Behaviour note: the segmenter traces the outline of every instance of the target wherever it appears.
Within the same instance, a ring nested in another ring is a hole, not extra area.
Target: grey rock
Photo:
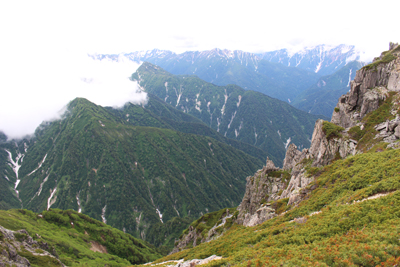
[[[285,158],[283,164],[283,169],[285,170],[289,170],[294,168],[297,163],[301,161],[301,159],[302,153],[298,150],[296,145],[292,143],[291,143],[288,148],[286,152]]]
[[[310,149],[311,154],[314,159],[313,166],[321,166],[329,164],[336,156],[338,152],[342,159],[350,155],[355,155],[356,151],[356,143],[348,139],[340,138],[334,138],[327,140],[326,136],[322,129],[323,125],[323,120],[318,120],[315,125],[312,139],[312,143]]]
[[[395,128],[399,125],[399,121],[391,121],[389,124],[389,130],[390,132],[394,132]]]
[[[400,58],[398,58],[388,63],[380,64],[371,69],[363,68],[357,71],[355,78],[351,83],[351,88],[349,93],[340,97],[336,107],[339,108],[339,112],[333,112],[331,122],[346,128],[355,126],[366,114],[377,109],[380,101],[385,99],[389,91],[400,91]]]
[[[262,223],[277,216],[275,213],[275,210],[271,208],[266,206],[263,206],[257,210],[254,214],[246,213],[243,223],[244,226],[254,226]]]
[[[37,247],[41,247],[43,249],[48,247],[47,243],[42,242],[40,244],[32,238],[26,230],[12,231],[0,226],[0,232],[4,238],[0,243],[0,263],[4,263],[5,266],[13,266],[22,267],[31,266],[29,261],[25,258],[18,255],[18,251],[20,251],[22,247],[27,251],[37,256],[46,255],[44,256],[55,257],[45,250],[41,253],[36,252]],[[22,241],[15,238],[15,233],[26,235],[25,236]],[[66,266],[62,264],[57,258],[61,266]]]
[[[398,140],[400,137],[400,127],[396,127],[394,133],[395,136]]]
[[[279,168],[275,167],[272,161],[267,160],[266,166],[256,172],[254,176],[250,176],[246,178],[246,191],[241,203],[238,208],[239,214],[236,222],[239,224],[243,224],[246,220],[246,223],[252,215],[256,214],[258,209],[260,208],[262,204],[275,199],[279,199],[279,192],[283,191],[286,185],[282,178],[272,177],[268,175],[274,170],[279,170]]]

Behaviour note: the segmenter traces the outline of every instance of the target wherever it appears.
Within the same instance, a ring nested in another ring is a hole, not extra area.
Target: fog
[[[118,62],[106,60],[94,60],[85,53],[66,51],[46,53],[21,53],[17,55],[8,55],[2,63],[2,77],[0,81],[1,94],[0,107],[0,129],[10,138],[21,138],[27,135],[31,135],[42,121],[57,119],[70,101],[78,97],[83,97],[96,104],[104,106],[122,107],[126,102],[139,103],[145,103],[147,99],[147,94],[139,90],[136,82],[129,81],[131,74],[135,72],[139,65],[123,57],[119,58]]]

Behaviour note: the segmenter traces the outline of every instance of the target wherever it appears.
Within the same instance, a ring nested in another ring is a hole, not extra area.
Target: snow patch
[[[225,100],[221,110],[221,116],[224,116],[225,112],[225,109],[228,97],[226,89],[223,90],[225,90],[225,94],[224,96]]]
[[[9,181],[10,181],[8,177],[6,176],[3,177],[8,180]]]
[[[238,97],[239,102],[238,100],[237,107],[239,107],[241,102],[242,97],[240,94]]]
[[[347,86],[348,87],[350,87],[351,77],[352,73],[352,69],[350,69],[349,74],[349,80]]]
[[[235,134],[236,138],[237,138],[240,132],[240,131],[243,127],[243,122],[242,120],[237,131],[235,128]]]
[[[166,101],[168,97],[168,82],[165,82],[164,87],[165,85],[166,91],[166,96],[164,100],[166,103]]]
[[[163,223],[162,216],[161,212],[157,209],[156,210],[156,211],[158,214],[161,222]]]
[[[199,93],[197,94],[196,95],[196,102],[195,100],[196,106],[195,105],[196,111],[197,109],[200,113],[201,111],[201,107],[200,109],[201,105],[201,101],[198,101],[198,100],[200,93]]]
[[[257,142],[257,140],[258,134],[256,132],[256,128],[254,126],[255,139],[255,141],[254,146]]]
[[[55,193],[56,193],[57,187],[55,187],[54,190],[52,190],[50,189],[51,194],[47,201],[47,210],[49,210],[51,206],[52,205],[56,202],[57,196],[54,197],[56,198],[52,199]]]
[[[20,153],[18,153],[18,154],[15,161],[12,159],[12,154],[9,150],[5,149],[5,150],[9,155],[9,161],[12,163],[9,163],[9,165],[13,170],[16,175],[17,181],[18,179],[18,173],[21,166],[18,162],[19,162],[19,159],[23,158],[24,155]]]
[[[286,142],[285,144],[285,148],[286,150],[291,141],[291,138],[289,137]]]
[[[39,195],[41,194],[44,183],[48,180],[49,174],[42,182],[40,185],[39,189],[37,193],[37,196],[41,196]]]
[[[212,143],[210,142],[208,142],[208,144],[212,153],[212,155],[214,155],[212,147],[211,148]]]
[[[324,58],[325,54],[323,52],[324,46],[321,50],[320,48],[320,61],[317,66],[315,72],[316,73],[318,73],[322,67],[322,63],[324,62]]]
[[[81,207],[81,203],[79,197],[79,191],[78,194],[76,196],[78,207],[78,213],[81,213],[82,209]]]
[[[16,180],[14,188],[15,194],[16,192],[17,197],[22,204],[21,198],[20,200],[19,196],[19,192],[17,189],[17,187],[20,182],[20,180],[18,176],[18,173],[21,166],[21,165],[18,163],[20,158],[22,163],[24,155],[20,153],[18,153],[18,154],[15,161],[14,162],[12,158],[12,154],[9,150],[5,149],[5,150],[9,155],[9,161],[12,162],[8,164],[10,165],[13,170],[16,176]],[[6,179],[9,180],[8,177],[5,176]]]
[[[102,210],[102,215],[101,216],[103,223],[105,223],[106,225],[107,221],[105,217],[106,209],[107,205],[106,204]]]
[[[41,162],[40,162],[38,167],[30,173],[27,175],[29,176],[38,170],[42,165],[45,161],[47,156],[47,153]]]
[[[181,92],[178,96],[176,107],[178,106],[182,95],[182,94]]]
[[[173,207],[176,212],[179,217],[180,215],[178,211],[174,205]]]
[[[181,85],[179,90],[179,94],[175,87],[173,87],[175,91],[177,98],[176,108],[178,105],[179,105],[182,94],[182,85]]]
[[[234,118],[235,118],[237,111],[235,111],[232,115],[232,117],[228,125],[228,128],[229,130],[231,126],[231,122],[232,123]]]

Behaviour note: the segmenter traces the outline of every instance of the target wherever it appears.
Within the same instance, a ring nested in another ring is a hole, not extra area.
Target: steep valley
[[[309,147],[311,135],[315,120],[326,117],[313,115],[297,110],[288,104],[254,91],[244,90],[236,85],[218,86],[204,81],[195,76],[187,75],[172,75],[159,67],[148,63],[143,63],[136,72],[132,75],[132,79],[137,81],[144,91],[154,94],[161,99],[180,110],[201,120],[208,126],[227,137],[255,146],[263,150],[277,165],[282,166],[285,150],[290,141],[301,147]]]

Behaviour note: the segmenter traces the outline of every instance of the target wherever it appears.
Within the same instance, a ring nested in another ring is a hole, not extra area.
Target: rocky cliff
[[[377,109],[381,101],[385,100],[389,91],[400,91],[400,60],[399,56],[400,52],[400,47],[398,44],[390,43],[389,47],[389,51],[383,52],[380,57],[375,58],[372,64],[370,64],[357,71],[355,79],[351,83],[351,89],[349,93],[340,97],[337,105],[333,113],[331,122],[346,128],[355,126],[364,118],[366,114]]]
[[[400,45],[391,43],[389,51],[385,52],[371,64],[358,71],[355,79],[351,84],[350,92],[340,97],[331,122],[320,120],[316,120],[310,148],[299,151],[293,143],[287,149],[282,169],[275,167],[273,162],[267,159],[266,165],[252,176],[247,177],[246,191],[241,204],[237,207],[238,213],[236,223],[246,226],[254,226],[262,223],[281,214],[297,205],[303,200],[308,198],[311,191],[318,187],[313,181],[321,174],[325,165],[329,165],[332,161],[368,151],[380,152],[388,148],[398,148],[400,135],[400,120],[399,116],[400,98],[398,91],[400,91]]]
[[[400,89],[400,45],[391,43],[388,51],[384,52],[369,65],[357,71],[355,79],[351,83],[351,89],[349,93],[340,97],[330,122],[318,120],[315,124],[310,148],[299,151],[295,145],[291,144],[287,149],[282,170],[274,167],[272,162],[267,161],[267,165],[253,176],[247,178],[246,193],[238,208],[239,212],[237,223],[247,226],[254,226],[276,216],[284,210],[276,202],[285,200],[288,209],[302,201],[315,186],[310,185],[319,174],[323,166],[330,164],[333,160],[342,158],[369,150],[375,146],[397,148],[400,135],[400,120],[398,115],[399,105],[399,97],[397,93]],[[290,178],[284,181],[280,179],[272,179],[267,175],[272,172],[276,173],[285,172],[290,173]],[[382,109],[376,114],[370,114],[378,109]],[[374,119],[363,120],[368,115]],[[357,146],[360,141],[363,146]]]

